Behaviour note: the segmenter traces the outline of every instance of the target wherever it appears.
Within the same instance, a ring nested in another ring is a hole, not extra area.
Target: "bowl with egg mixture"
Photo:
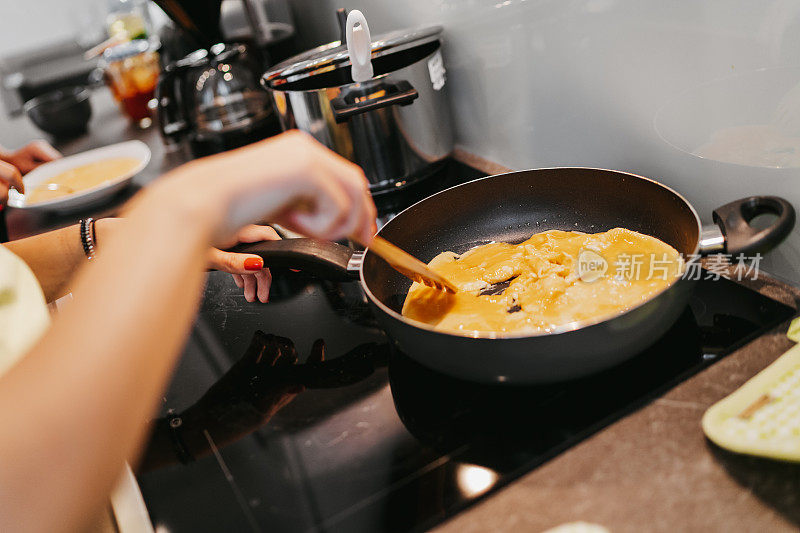
[[[102,204],[119,191],[129,185],[132,179],[148,165],[152,153],[146,144],[136,139],[91,150],[59,159],[42,165],[25,175],[24,179],[25,189],[24,194],[12,189],[9,194],[9,206],[21,209],[37,209],[61,212],[70,212]]]

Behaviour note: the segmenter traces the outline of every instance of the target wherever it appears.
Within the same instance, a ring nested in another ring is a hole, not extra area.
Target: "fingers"
[[[247,275],[243,277],[243,281],[244,285],[243,289],[243,293],[246,301],[251,303],[255,301],[256,297],[257,284],[253,275]]]
[[[375,220],[377,212],[369,190],[368,182],[361,168],[349,161],[335,154],[331,157],[332,152],[324,150],[327,159],[332,171],[338,179],[339,184],[347,195],[350,202],[347,215],[342,224],[331,231],[333,240],[344,237],[354,237],[360,242],[369,243],[374,233]]]
[[[37,140],[30,143],[15,152],[7,155],[6,159],[17,167],[22,174],[26,174],[41,164],[61,157],[61,154],[45,141],[41,140]]]
[[[220,243],[221,248],[228,248],[233,246],[238,243],[251,243],[265,241],[281,240],[280,236],[271,226],[250,224],[243,227],[230,239]]]
[[[250,344],[242,358],[243,359],[253,359],[256,364],[260,361],[266,347],[267,337],[262,331],[258,330],[253,334]]]
[[[226,252],[212,247],[209,253],[208,263],[210,268],[234,274],[252,274],[264,268],[264,262],[262,258],[257,255]]]
[[[255,221],[267,219],[284,224],[301,233],[320,238],[334,240],[350,236],[368,243],[374,231],[375,208],[364,173],[358,166],[329,150],[307,135],[296,131],[286,133],[239,149],[191,162],[171,172],[171,176],[149,190],[151,202],[173,200],[178,191],[195,190],[190,208],[207,213],[207,222],[212,225],[211,240],[215,243],[224,243],[239,234],[243,227]],[[259,232],[246,240],[263,240],[272,236],[272,230],[251,227],[243,233]],[[219,180],[220,173],[228,175],[229,179]]]
[[[279,338],[272,334],[265,335],[265,347],[264,356],[259,362],[266,364],[268,366],[274,366],[281,356],[281,345],[279,341]]]
[[[26,151],[34,161],[40,163],[46,162],[63,157],[61,153],[44,140],[35,140],[25,146],[22,150]]]
[[[252,274],[243,274],[245,275],[233,274],[234,282],[238,287],[243,289],[243,293],[246,301],[253,303],[257,298],[260,303],[267,303],[269,300],[269,293],[272,279],[270,269],[265,269]]]
[[[374,233],[376,209],[369,192],[367,181],[359,167],[326,150],[317,156],[320,168],[312,171],[320,173],[318,179],[310,180],[305,194],[313,199],[311,210],[294,207],[288,215],[287,225],[301,233],[324,239],[335,240],[345,237],[353,237],[362,242],[368,243]]]
[[[296,347],[291,339],[285,337],[275,336],[281,348],[281,357],[276,361],[275,366],[290,366],[296,363],[298,359]]]
[[[262,303],[268,302],[272,278],[269,270],[264,268],[263,258],[253,254],[243,254],[227,252],[212,247],[209,253],[209,266],[214,269],[231,273],[235,284],[240,288],[255,287],[255,298],[248,299],[249,292],[245,290],[245,298],[250,302],[255,301],[256,297]],[[236,242],[258,242],[268,240],[278,240],[281,238],[274,229],[268,226],[254,225],[248,225],[241,229],[236,236]]]
[[[263,225],[246,225],[237,234],[237,242],[250,243],[265,241],[281,240],[281,238],[275,230],[271,226]]]
[[[272,278],[271,273],[268,269],[264,269],[252,275],[256,282],[256,296],[261,303],[267,303],[269,300],[269,294]]]
[[[342,182],[350,198],[352,204],[350,217],[345,226],[341,228],[342,236],[354,237],[360,242],[368,244],[376,232],[376,223],[377,211],[369,189],[369,184],[361,168],[354,164],[342,158],[335,158],[333,162],[341,176]]]
[[[322,178],[307,183],[307,194],[313,199],[310,207],[303,205],[289,206],[289,226],[303,234],[323,239],[334,240],[347,236],[343,233],[343,225],[350,215],[352,203],[348,194],[341,185],[330,179]]]
[[[24,185],[20,171],[12,164],[0,161],[0,179],[5,183],[8,188],[14,188],[21,193],[24,193]]]
[[[244,298],[249,302],[255,302],[256,298],[263,304],[269,302],[269,290],[272,285],[272,273],[266,268],[253,274],[233,274],[233,281],[239,289],[244,289]]]
[[[325,343],[323,339],[316,339],[313,344],[310,353],[306,362],[309,363],[320,363],[324,361],[325,355]]]
[[[366,183],[350,179],[344,180],[344,187],[349,196],[351,203],[350,213],[343,225],[336,230],[340,235],[348,237],[352,236],[356,238],[361,242],[368,242],[371,238],[370,230],[371,226],[369,220],[371,211],[368,206],[372,203],[367,190]]]
[[[369,245],[377,231],[377,213],[373,203],[372,205],[372,209],[365,210],[362,214],[362,218],[359,224],[360,231],[356,234],[360,237],[359,242],[365,245]]]

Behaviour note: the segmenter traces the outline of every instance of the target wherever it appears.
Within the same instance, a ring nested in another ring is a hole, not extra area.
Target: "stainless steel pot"
[[[310,134],[323,144],[362,167],[369,181],[373,195],[401,188],[430,174],[451,152],[453,147],[451,118],[446,93],[446,77],[441,52],[441,27],[436,26],[413,30],[401,30],[372,40],[373,79],[355,84],[350,75],[350,59],[346,48],[336,41],[291,58],[267,71],[262,78],[262,84],[270,93],[284,130],[297,128]]]

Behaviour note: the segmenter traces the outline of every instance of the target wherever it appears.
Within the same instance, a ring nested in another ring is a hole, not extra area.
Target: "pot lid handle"
[[[347,20],[348,14],[345,8],[338,8],[336,13],[338,24],[340,39],[340,44],[346,44],[347,26]]]
[[[372,79],[373,75],[373,69],[371,61],[371,38],[369,29],[366,19],[362,13],[358,10],[354,10],[349,12],[347,16],[346,33],[347,48],[351,63],[351,75],[354,82],[363,82]]]

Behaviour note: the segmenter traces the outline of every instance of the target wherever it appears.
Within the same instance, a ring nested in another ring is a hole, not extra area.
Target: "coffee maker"
[[[221,0],[154,0],[200,48],[182,58],[164,66],[156,91],[159,124],[163,138],[169,147],[187,144],[193,155],[198,157],[237,148],[281,132],[280,126],[269,97],[259,85],[260,74],[263,69],[263,60],[251,43],[224,43],[219,21]]]

